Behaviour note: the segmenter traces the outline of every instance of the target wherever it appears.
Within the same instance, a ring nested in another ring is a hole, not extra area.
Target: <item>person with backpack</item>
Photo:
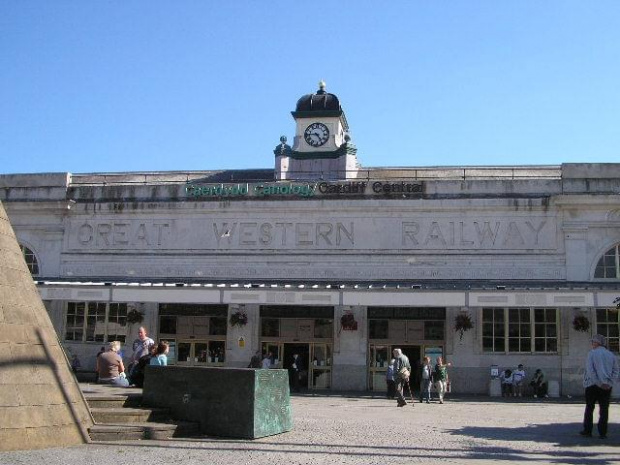
[[[395,380],[395,385],[397,397],[397,406],[402,407],[407,404],[403,394],[404,384],[408,384],[411,371],[411,366],[408,357],[402,353],[401,348],[394,348],[393,353],[395,362],[394,366]]]

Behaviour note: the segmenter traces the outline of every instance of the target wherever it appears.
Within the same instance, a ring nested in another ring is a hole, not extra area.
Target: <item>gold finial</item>
[[[319,81],[319,89],[321,90],[325,90],[326,84],[324,80],[320,80],[322,81]]]

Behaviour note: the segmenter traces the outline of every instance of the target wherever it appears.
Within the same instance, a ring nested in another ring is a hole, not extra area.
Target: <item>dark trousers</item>
[[[611,390],[604,390],[598,386],[594,385],[586,388],[585,393],[586,406],[584,414],[583,428],[585,432],[591,434],[593,427],[593,416],[595,405],[598,401],[599,405],[599,411],[598,432],[600,436],[607,436],[608,417],[608,413],[611,394]]]
[[[405,381],[399,378],[395,381],[395,385],[397,397],[398,404],[406,404],[406,401],[404,397],[403,393],[405,382]]]
[[[300,382],[299,378],[300,374],[299,371],[293,369],[289,369],[289,377],[290,387],[293,392],[299,392],[300,390]]]
[[[396,394],[395,381],[391,380],[387,380],[387,397],[390,399],[394,399],[394,398]]]

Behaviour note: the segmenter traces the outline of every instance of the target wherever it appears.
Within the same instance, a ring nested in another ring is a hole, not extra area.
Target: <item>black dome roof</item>
[[[324,113],[327,112],[337,112],[339,115],[342,110],[338,97],[336,95],[325,92],[325,82],[319,83],[320,88],[316,93],[304,95],[297,101],[296,108],[294,113],[303,114],[318,112]]]
[[[296,110],[305,112],[310,111],[340,111],[341,107],[337,96],[333,94],[325,92],[324,90],[320,90],[315,94],[308,94],[303,96],[297,101]]]

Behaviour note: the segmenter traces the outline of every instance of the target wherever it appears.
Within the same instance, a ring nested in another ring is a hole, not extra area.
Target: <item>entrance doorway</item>
[[[283,368],[289,370],[289,375],[291,374],[290,369],[293,363],[293,355],[296,354],[299,356],[297,362],[299,373],[299,387],[302,389],[308,389],[308,373],[310,354],[310,344],[288,343],[283,343],[283,353],[282,357],[283,363]],[[289,379],[292,389],[295,385],[293,379]]]
[[[418,392],[420,390],[421,380],[421,347],[418,345],[412,345],[410,346],[404,345],[400,347],[404,355],[408,357],[411,367],[410,386],[414,393]]]

